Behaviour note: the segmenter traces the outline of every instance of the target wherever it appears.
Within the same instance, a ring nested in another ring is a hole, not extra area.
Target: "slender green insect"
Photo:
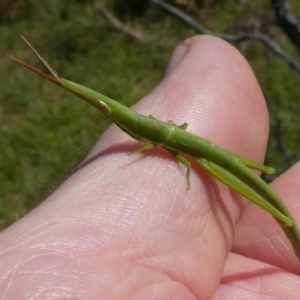
[[[191,165],[189,160],[180,154],[184,154],[196,160],[206,171],[229,187],[247,198],[273,215],[284,231],[289,239],[299,260],[300,260],[300,232],[294,219],[282,201],[261,178],[251,171],[249,168],[259,170],[265,173],[270,174],[275,173],[274,169],[255,162],[246,158],[225,150],[206,140],[186,131],[188,124],[185,123],[179,126],[158,120],[151,116],[143,116],[123,105],[103,95],[81,85],[59,77],[53,69],[39,54],[30,44],[25,38],[21,36],[26,43],[51,73],[53,77],[46,74],[21,61],[9,56],[8,57],[18,64],[27,68],[42,77],[58,85],[88,102],[97,108],[115,123],[121,129],[135,139],[141,141],[145,142],[144,146],[133,153],[139,153],[160,146],[170,151],[175,158],[186,167],[186,177],[188,189],[190,185],[190,177]]]

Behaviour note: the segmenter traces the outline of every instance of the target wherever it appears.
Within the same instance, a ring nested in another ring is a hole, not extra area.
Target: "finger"
[[[263,211],[257,209],[255,206],[249,205],[245,213],[237,224],[233,251],[242,255],[268,263],[294,273],[300,274],[300,264],[289,241],[280,227],[272,217]],[[300,163],[297,163],[274,181],[271,185],[274,190],[282,199],[292,213],[297,224],[300,224],[300,214],[299,199],[300,189],[299,185],[300,175]]]
[[[300,293],[299,276],[286,272],[279,268],[254,259],[246,258],[237,254],[233,254],[231,253],[228,258],[220,284],[217,290],[211,299],[214,300],[220,299],[224,300],[239,299],[299,299]]]

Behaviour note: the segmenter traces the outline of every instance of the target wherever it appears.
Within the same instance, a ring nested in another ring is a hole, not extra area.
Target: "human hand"
[[[78,169],[64,184],[36,209],[0,234],[0,266],[1,270],[0,291],[1,299],[65,299],[230,299],[237,298],[300,299],[300,265],[288,240],[273,218],[266,212],[242,198],[204,172],[198,165],[194,162],[190,190],[186,191],[185,169],[175,161],[168,152],[159,148],[134,157],[126,155],[138,148],[137,143],[114,125],[104,133],[87,158]],[[212,141],[222,147],[257,161],[263,161],[268,135],[268,113],[260,89],[250,68],[243,58],[233,47],[218,39],[206,36],[197,36],[178,46],[174,53],[163,80],[150,94],[133,107],[143,115],[152,115],[163,121],[171,120],[177,124],[190,123],[187,130]],[[271,184],[287,204],[299,224],[300,214],[298,204],[300,167],[299,163]]]

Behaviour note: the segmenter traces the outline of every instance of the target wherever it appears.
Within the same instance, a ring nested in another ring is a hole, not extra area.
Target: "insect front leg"
[[[139,154],[145,151],[153,149],[158,146],[156,145],[158,144],[151,143],[147,143],[145,144],[141,147],[135,151],[134,151],[128,155],[132,155]]]

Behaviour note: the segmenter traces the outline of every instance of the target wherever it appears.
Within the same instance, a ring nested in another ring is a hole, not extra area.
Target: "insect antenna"
[[[26,39],[23,35],[20,34],[20,35],[23,40],[33,52],[38,58],[45,66],[51,73],[54,77],[58,79],[59,77],[55,70],[51,67],[48,63],[35,49]]]

